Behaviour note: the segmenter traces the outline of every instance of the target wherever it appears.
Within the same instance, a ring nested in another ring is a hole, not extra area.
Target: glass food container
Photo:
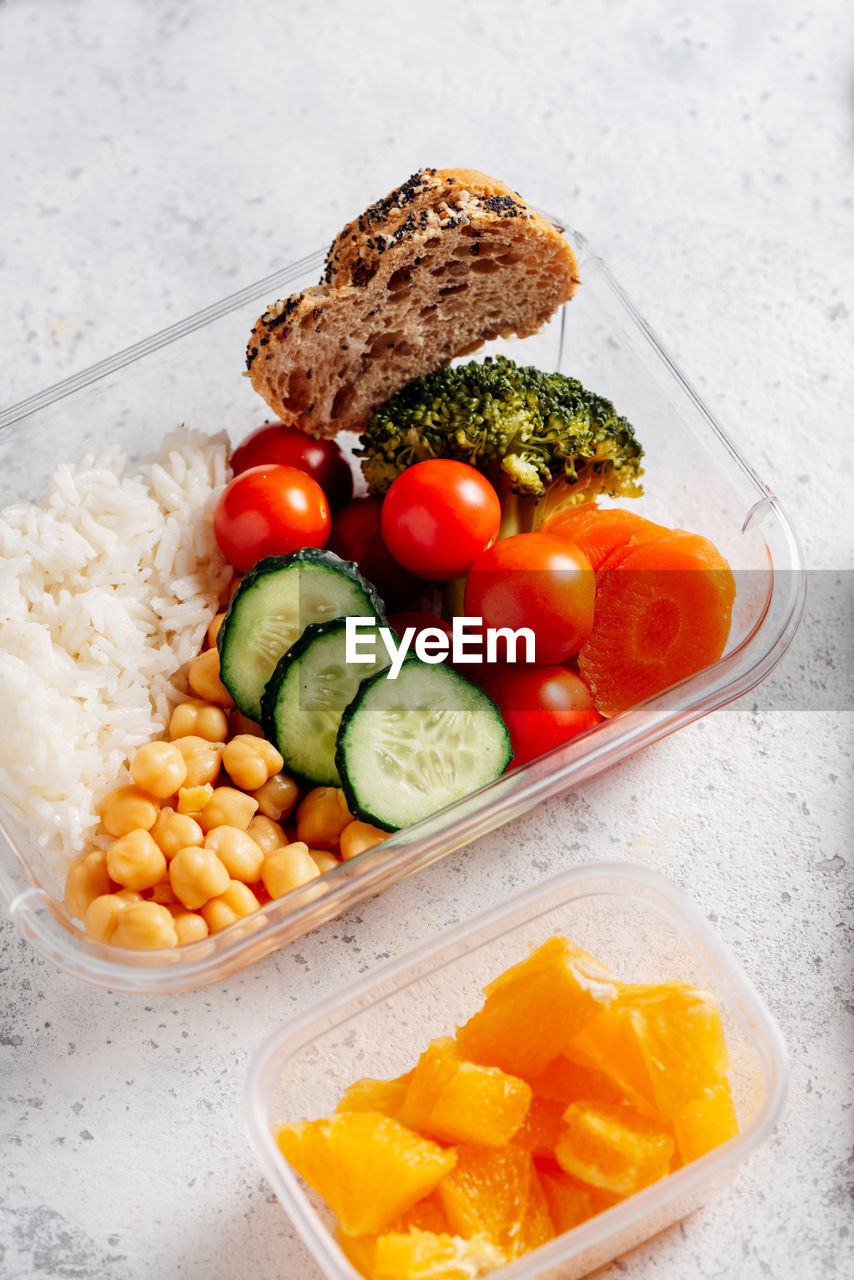
[[[0,807],[0,900],[22,934],[42,956],[79,979],[113,991],[175,991],[216,981],[428,864],[751,689],[770,672],[791,642],[803,609],[805,582],[799,543],[777,501],[722,431],[582,235],[566,232],[576,252],[583,286],[547,327],[529,339],[489,343],[477,355],[505,352],[518,362],[568,373],[612,401],[634,425],[645,448],[645,494],[632,508],[653,521],[702,533],[715,543],[734,568],[738,587],[728,648],[719,662],[418,823],[222,932],[185,948],[141,953],[88,940],[63,904],[63,878],[15,817]],[[234,445],[269,416],[266,407],[241,374],[246,340],[256,318],[270,303],[320,279],[324,255],[317,252],[0,415],[0,505],[39,498],[59,462],[76,462],[107,445],[126,454],[129,463],[155,450],[165,434],[179,424],[213,433],[226,428]]]
[[[618,978],[632,982],[687,981],[712,991],[718,1001],[731,1061],[729,1080],[740,1128],[738,1135],[694,1162],[492,1274],[504,1280],[571,1280],[589,1273],[693,1211],[725,1186],[745,1156],[771,1133],[784,1102],[788,1080],[786,1055],[779,1031],[743,972],[691,901],[661,875],[645,867],[603,862],[575,867],[446,932],[443,937],[391,962],[283,1025],[253,1056],[244,1090],[244,1119],[267,1180],[329,1280],[359,1280],[334,1238],[332,1214],[283,1159],[275,1142],[275,1128],[282,1123],[330,1114],[347,1086],[364,1075],[388,1080],[411,1068],[432,1038],[450,1034],[481,1006],[483,986],[554,934],[565,935],[605,963]]]

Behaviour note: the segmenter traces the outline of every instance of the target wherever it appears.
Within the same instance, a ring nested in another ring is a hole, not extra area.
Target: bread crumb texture
[[[526,336],[536,332],[573,293],[579,282],[575,257],[562,232],[502,182],[472,169],[422,169],[343,228],[330,247],[320,285],[272,304],[256,323],[247,346],[247,367],[253,385],[281,420],[322,436],[363,428],[371,411],[414,377],[440,367],[497,337]]]

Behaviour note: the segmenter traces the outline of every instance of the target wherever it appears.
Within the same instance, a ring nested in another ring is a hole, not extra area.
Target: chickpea
[[[136,785],[128,785],[117,789],[105,796],[98,806],[97,811],[103,825],[109,834],[120,837],[135,829],[151,829],[158,815],[159,807],[152,797]]]
[[[310,855],[314,861],[321,875],[339,865],[340,861],[334,854],[327,850],[313,849],[309,849]]]
[[[218,633],[225,618],[225,611],[217,613],[209,625],[206,634],[206,639],[208,647],[215,647]]]
[[[250,735],[238,735],[225,746],[222,756],[223,766],[237,786],[247,791],[255,791],[261,788],[268,779],[279,772],[283,766],[283,758],[274,746],[265,739]]]
[[[246,735],[261,737],[265,736],[264,731],[261,726],[257,722],[250,719],[237,709],[234,709],[230,714],[229,720],[231,736]]]
[[[116,945],[134,949],[156,949],[178,946],[178,937],[172,916],[167,907],[152,901],[141,901],[127,907],[119,913],[111,941]]]
[[[262,850],[264,854],[270,853],[276,848],[282,847],[289,842],[282,827],[275,821],[259,813],[250,822],[247,833]]]
[[[197,735],[186,735],[177,739],[173,744],[182,755],[186,768],[185,787],[191,788],[215,782],[219,774],[224,742],[213,742]]]
[[[172,860],[169,870],[170,881],[172,888],[180,902],[189,909],[197,909],[210,899],[224,893],[230,882],[228,871],[213,850],[193,846],[179,851]]]
[[[222,707],[230,707],[234,704],[231,695],[220,679],[220,662],[217,648],[211,648],[206,650],[189,664],[187,676],[188,682],[193,691],[206,701]]]
[[[247,832],[231,826],[220,826],[211,829],[204,838],[204,848],[213,850],[224,865],[234,881],[250,882],[259,879],[264,858],[264,853]]]
[[[107,894],[96,897],[87,907],[84,917],[84,926],[86,934],[101,942],[111,942],[120,914],[131,905],[118,894]]]
[[[210,783],[195,787],[181,788],[178,793],[177,806],[177,812],[182,815],[192,815],[197,817],[214,795],[214,788]]]
[[[319,878],[320,872],[310,853],[306,844],[299,841],[273,851],[265,857],[262,869],[262,879],[265,887],[273,899],[280,897],[292,890],[315,879]]]
[[[170,808],[162,808],[150,833],[168,860],[172,858],[181,848],[203,844],[204,834],[199,823],[187,814],[182,814]]]
[[[297,839],[312,847],[328,848],[337,844],[342,830],[354,820],[348,810],[343,791],[332,787],[317,787],[308,793],[299,806],[296,813],[297,829]]]
[[[205,833],[218,826],[235,826],[242,831],[246,831],[258,807],[258,801],[241,791],[227,786],[222,786],[214,789],[212,796],[201,811],[198,819]]]
[[[169,732],[170,739],[176,740],[186,736],[194,735],[213,742],[224,742],[228,736],[229,726],[228,717],[222,708],[200,700],[193,700],[178,704],[173,710],[170,721]]]
[[[166,870],[166,858],[149,832],[140,829],[128,833],[112,843],[107,851],[106,864],[111,879],[129,889],[138,891],[153,887],[161,880]]]
[[[164,799],[174,794],[184,785],[187,769],[182,755],[176,744],[163,741],[147,743],[137,751],[130,767],[131,774],[138,786],[157,798]]]
[[[290,816],[296,805],[299,797],[299,791],[295,782],[287,774],[279,773],[271,777],[256,791],[252,793],[257,802],[261,814],[277,822]]]
[[[217,932],[259,909],[260,904],[256,896],[248,886],[237,880],[232,880],[224,894],[206,903],[201,912],[210,932]]]
[[[345,827],[340,835],[339,844],[342,860],[349,860],[383,840],[389,833],[362,821],[354,820]]]
[[[71,915],[82,921],[90,904],[97,897],[111,894],[116,887],[107,870],[106,853],[101,850],[95,850],[73,863],[68,872],[65,888],[65,902]]]
[[[207,937],[209,932],[207,924],[201,915],[194,911],[180,910],[173,912],[173,919],[179,946],[188,945]]]
[[[230,584],[227,598],[229,602],[232,600],[242,580],[243,575],[235,575]]]
[[[171,882],[167,877],[152,888],[149,900],[168,907],[179,905],[178,900],[171,886]]]

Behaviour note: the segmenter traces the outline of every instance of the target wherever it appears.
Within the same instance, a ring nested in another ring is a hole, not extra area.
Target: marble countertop
[[[250,8],[223,0],[0,0],[0,401],[10,405],[325,243],[348,217],[424,164],[473,166],[498,174],[545,208],[564,211],[590,238],[800,530],[810,568],[808,612],[792,650],[760,688],[220,984],[184,995],[133,998],[85,988],[35,955],[6,919],[0,922],[0,1273],[11,1278],[320,1280],[320,1272],[265,1183],[242,1129],[237,1107],[248,1056],[280,1021],[393,955],[573,861],[612,857],[652,865],[686,889],[728,944],[777,1018],[791,1054],[792,1090],[780,1125],[718,1199],[601,1273],[671,1280],[733,1276],[786,1280],[852,1274],[851,970],[852,762],[850,466],[846,462],[854,384],[854,15],[847,0],[723,0],[704,9],[681,0],[516,4],[509,0],[407,4],[306,0]]]

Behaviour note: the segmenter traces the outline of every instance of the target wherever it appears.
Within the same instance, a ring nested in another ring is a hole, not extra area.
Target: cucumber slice
[[[382,603],[376,592],[359,574],[356,566],[327,551],[309,548],[285,556],[264,558],[244,577],[229,606],[217,638],[220,661],[220,675],[241,713],[258,722],[262,716],[261,700],[264,689],[280,658],[295,642],[308,624],[350,616],[374,616],[382,619]]]
[[[348,664],[346,660],[346,622],[338,619],[327,623],[309,624],[301,636],[279,661],[262,697],[263,728],[283,757],[286,771],[296,773],[315,785],[341,786],[335,762],[336,738],[342,715],[357,693],[361,681],[389,667],[389,657],[381,643],[374,663]]]
[[[390,830],[407,827],[500,776],[512,759],[509,734],[494,703],[483,691],[446,666],[428,664],[408,658],[394,681],[382,672],[362,682],[358,693],[343,715],[338,735],[336,763],[350,811],[372,824]]]

